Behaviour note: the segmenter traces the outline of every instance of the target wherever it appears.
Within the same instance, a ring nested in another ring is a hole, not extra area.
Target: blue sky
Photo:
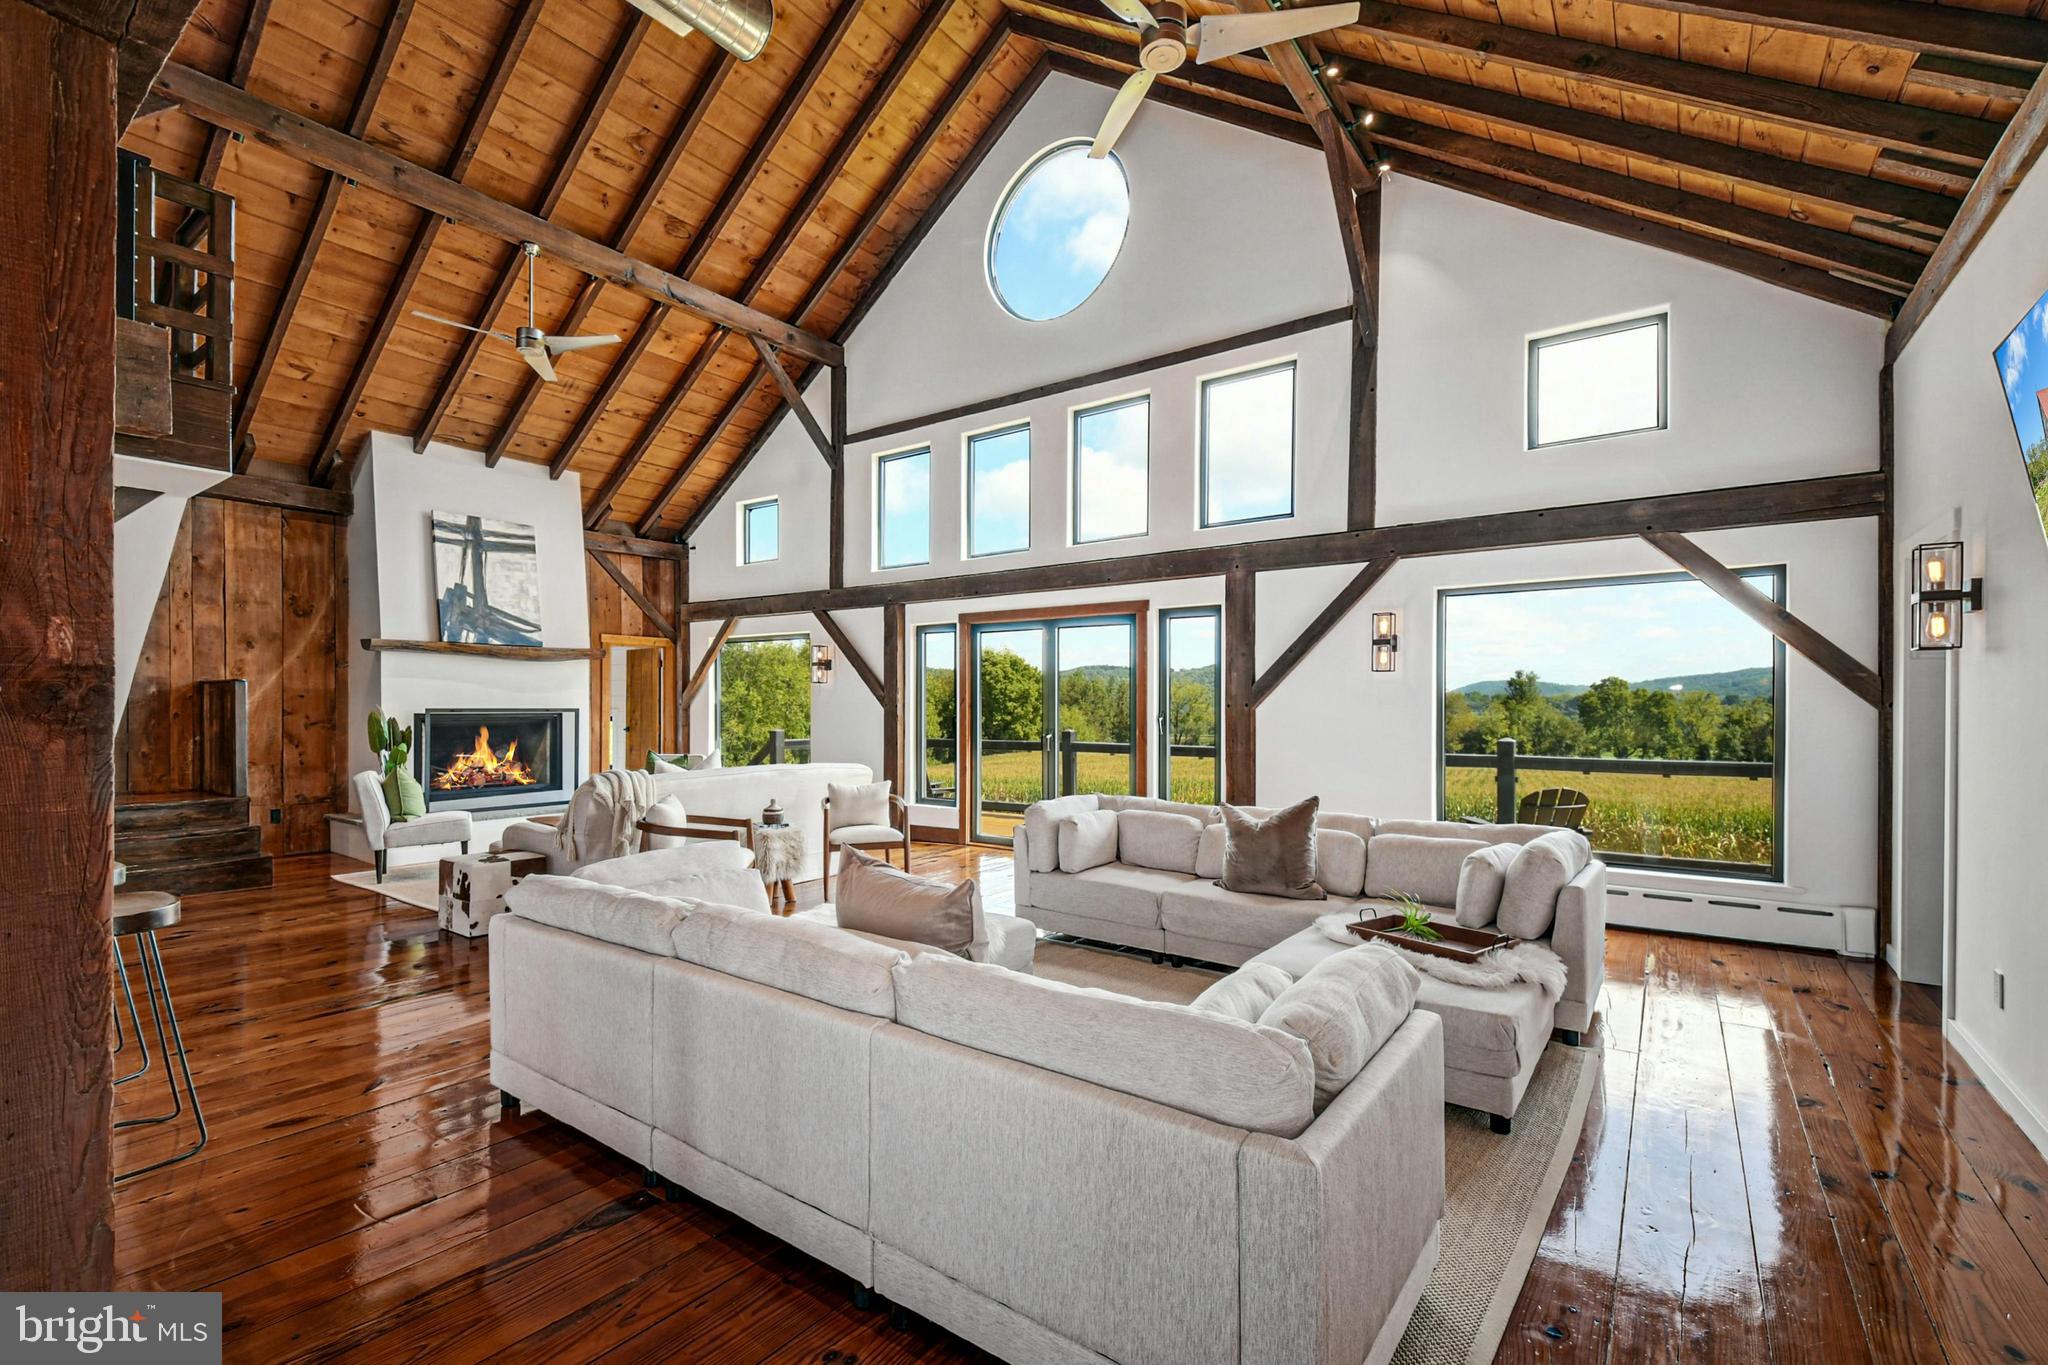
[[[1079,414],[1075,422],[1077,501],[1076,540],[1086,542],[1143,534],[1148,526],[1149,400],[1141,400]]]
[[[928,450],[883,460],[879,466],[884,513],[882,521],[879,563],[885,567],[929,563],[930,547],[930,454]]]
[[[1773,661],[1772,636],[1702,584],[1686,579],[1452,596],[1445,600],[1445,677],[1452,691],[1482,681],[1505,679],[1518,669],[1530,669],[1546,682],[1586,685],[1612,675],[1636,681],[1659,677],[1770,666]]]
[[[1048,155],[1027,172],[1006,203],[990,249],[990,267],[1001,299],[1011,312],[1027,320],[1044,321],[1069,313],[1092,294],[1114,262],[1124,240],[1129,218],[1129,190],[1121,163],[1113,154],[1100,160],[1089,159],[1086,144],[1074,144]]]
[[[2041,402],[2037,396],[2048,387],[2048,295],[2043,295],[1995,353],[2023,451],[2042,441],[2044,435]]]
[[[984,555],[1027,549],[1030,543],[1030,429],[1022,427],[970,438],[968,447],[969,481],[969,554]]]
[[[1209,524],[1285,515],[1292,510],[1291,464],[1293,437],[1294,371],[1287,367],[1209,382],[1205,389],[1207,519]]]

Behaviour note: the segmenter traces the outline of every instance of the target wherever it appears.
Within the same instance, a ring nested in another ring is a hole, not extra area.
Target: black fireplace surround
[[[578,713],[573,710],[483,709],[436,709],[415,714],[414,766],[429,808],[482,810],[559,805],[573,792],[577,762]]]

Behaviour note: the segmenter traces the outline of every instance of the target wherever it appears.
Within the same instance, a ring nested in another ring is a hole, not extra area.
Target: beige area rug
[[[1445,1110],[1447,1204],[1439,1260],[1393,1359],[1393,1365],[1481,1365],[1494,1359],[1568,1170],[1598,1073],[1601,1053],[1553,1042],[1548,1046],[1515,1117],[1511,1135],[1493,1135],[1486,1115],[1452,1105]],[[1147,955],[1041,940],[1037,949],[1036,974],[1075,985],[1107,989],[1147,999],[1187,1003],[1222,974],[1212,970],[1154,965]]]
[[[438,862],[397,867],[388,872],[381,884],[377,881],[373,870],[333,874],[331,879],[350,887],[365,890],[426,911],[438,913]]]

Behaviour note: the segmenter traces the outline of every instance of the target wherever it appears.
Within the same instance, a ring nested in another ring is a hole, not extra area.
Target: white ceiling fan
[[[544,382],[554,382],[557,378],[551,357],[564,353],[618,344],[622,340],[618,334],[551,337],[535,326],[533,268],[540,249],[536,243],[526,242],[520,247],[527,259],[528,322],[510,334],[489,328],[474,326],[420,310],[413,310],[415,316],[437,323],[507,341]]]
[[[1127,125],[1156,77],[1176,70],[1191,56],[1202,65],[1267,46],[1309,36],[1357,22],[1361,5],[1353,3],[1206,16],[1190,24],[1185,6],[1175,0],[1157,0],[1149,6],[1142,0],[1101,0],[1107,10],[1139,30],[1140,37],[1139,68],[1118,91],[1102,123],[1090,151],[1091,158],[1104,158]]]

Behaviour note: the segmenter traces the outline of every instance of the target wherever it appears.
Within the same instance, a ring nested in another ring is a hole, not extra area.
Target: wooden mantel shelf
[[[407,651],[524,660],[589,660],[594,652],[587,648],[529,646],[365,638],[360,641],[363,648],[372,651]]]

